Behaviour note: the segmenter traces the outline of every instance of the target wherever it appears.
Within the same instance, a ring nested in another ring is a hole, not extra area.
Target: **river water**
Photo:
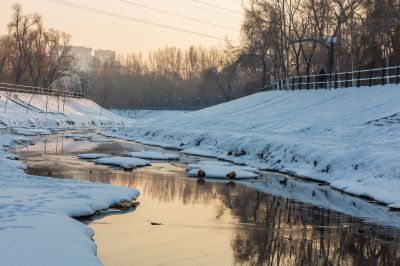
[[[195,161],[200,158],[185,156],[178,162],[152,161],[152,166],[136,169],[132,172],[124,172],[119,169],[95,164],[91,162],[77,159],[76,154],[87,152],[101,152],[117,154],[130,151],[151,150],[163,150],[130,142],[115,140],[111,143],[100,143],[67,139],[60,135],[36,138],[35,145],[19,148],[14,150],[28,166],[27,172],[31,174],[106,183],[114,185],[138,188],[141,192],[138,207],[124,212],[113,210],[99,214],[86,222],[95,230],[94,239],[98,247],[98,256],[105,265],[400,265],[400,230],[396,227],[385,226],[324,208],[279,196],[281,192],[276,191],[275,195],[257,190],[254,183],[250,185],[197,180],[187,178],[185,172],[185,163]],[[368,209],[370,204],[359,199],[350,200],[355,208]],[[326,197],[333,197],[335,192],[325,189]],[[349,196],[343,195],[343,202],[349,201]],[[276,178],[272,173],[267,178]],[[372,206],[371,211],[378,207]]]

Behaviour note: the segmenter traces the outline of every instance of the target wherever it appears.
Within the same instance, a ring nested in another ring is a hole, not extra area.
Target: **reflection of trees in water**
[[[145,194],[153,199],[165,202],[178,200],[186,204],[198,202],[206,205],[220,203],[230,209],[239,223],[247,223],[251,225],[239,226],[232,241],[232,248],[236,264],[257,265],[399,265],[400,249],[399,232],[394,230],[390,232],[372,225],[361,224],[358,220],[332,211],[265,194],[240,185],[233,187],[222,184],[206,182],[204,184],[183,178],[162,178],[163,174],[152,175],[145,171],[138,171],[133,173],[122,173],[98,176],[92,174],[91,181],[100,181],[122,186],[138,187]],[[225,208],[217,208],[217,217],[224,213]],[[184,175],[182,171],[176,170],[176,175]],[[342,224],[350,224],[351,228],[344,228]]]
[[[400,265],[399,257],[400,251],[399,232],[390,234],[383,229],[364,225],[349,217],[324,209],[306,205],[290,200],[267,195],[241,187],[240,199],[233,202],[242,223],[254,223],[255,227],[251,231],[246,228],[238,231],[232,242],[235,259],[238,264],[261,265]],[[352,228],[342,228],[345,223],[350,224]],[[391,244],[383,243],[382,239],[393,242]],[[232,204],[231,198],[228,204]]]

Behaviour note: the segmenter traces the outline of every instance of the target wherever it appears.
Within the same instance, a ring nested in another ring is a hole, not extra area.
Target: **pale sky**
[[[80,45],[97,49],[107,49],[116,51],[117,53],[144,52],[166,46],[177,46],[183,48],[193,45],[214,46],[221,47],[225,44],[223,40],[185,33],[131,21],[131,19],[137,19],[204,34],[224,39],[226,35],[232,40],[238,42],[242,15],[241,0],[78,0],[63,0],[59,2],[67,2],[111,13],[120,16],[124,16],[124,19],[114,17],[56,3],[51,0],[0,0],[0,34],[4,34],[7,30],[6,26],[10,19],[12,13],[11,6],[17,2],[21,4],[25,13],[37,12],[42,15],[46,28],[50,27],[72,34],[72,45]],[[205,24],[148,9],[131,4],[135,3],[145,6],[218,25],[222,27]]]

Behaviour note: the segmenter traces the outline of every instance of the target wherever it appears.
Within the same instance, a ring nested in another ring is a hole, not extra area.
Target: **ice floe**
[[[96,164],[110,165],[117,166],[121,167],[125,169],[134,168],[144,166],[148,166],[151,164],[147,161],[139,158],[127,157],[116,156],[114,157],[101,158],[96,160],[95,161]]]

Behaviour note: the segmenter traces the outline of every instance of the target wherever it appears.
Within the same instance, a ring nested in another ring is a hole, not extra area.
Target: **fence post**
[[[294,89],[295,77],[292,77],[292,91],[294,91]]]
[[[299,90],[303,89],[302,88],[302,76],[299,76]]]
[[[385,78],[385,68],[382,68],[381,83],[383,85],[385,85],[384,76]]]
[[[337,85],[338,74],[336,72],[335,75],[335,79],[334,83],[334,87],[336,90],[338,86]]]
[[[345,79],[345,87],[348,88],[348,72],[346,72]]]
[[[400,66],[397,66],[396,71],[396,84],[399,84],[399,78],[400,70]]]
[[[333,88],[332,87],[332,83],[331,85],[332,81],[332,73],[330,73],[329,76],[329,89]]]
[[[314,80],[315,78],[314,83],[314,89],[317,90],[318,86],[317,79],[318,81],[317,75],[314,75]]]
[[[306,86],[307,90],[309,90],[309,86],[310,78],[308,74],[307,77],[307,88]]]
[[[359,70],[358,72],[357,83],[357,87],[360,87],[360,75],[361,75]]]
[[[373,86],[372,85],[372,79],[371,81],[372,75],[372,71],[370,68],[369,73],[369,87]]]

